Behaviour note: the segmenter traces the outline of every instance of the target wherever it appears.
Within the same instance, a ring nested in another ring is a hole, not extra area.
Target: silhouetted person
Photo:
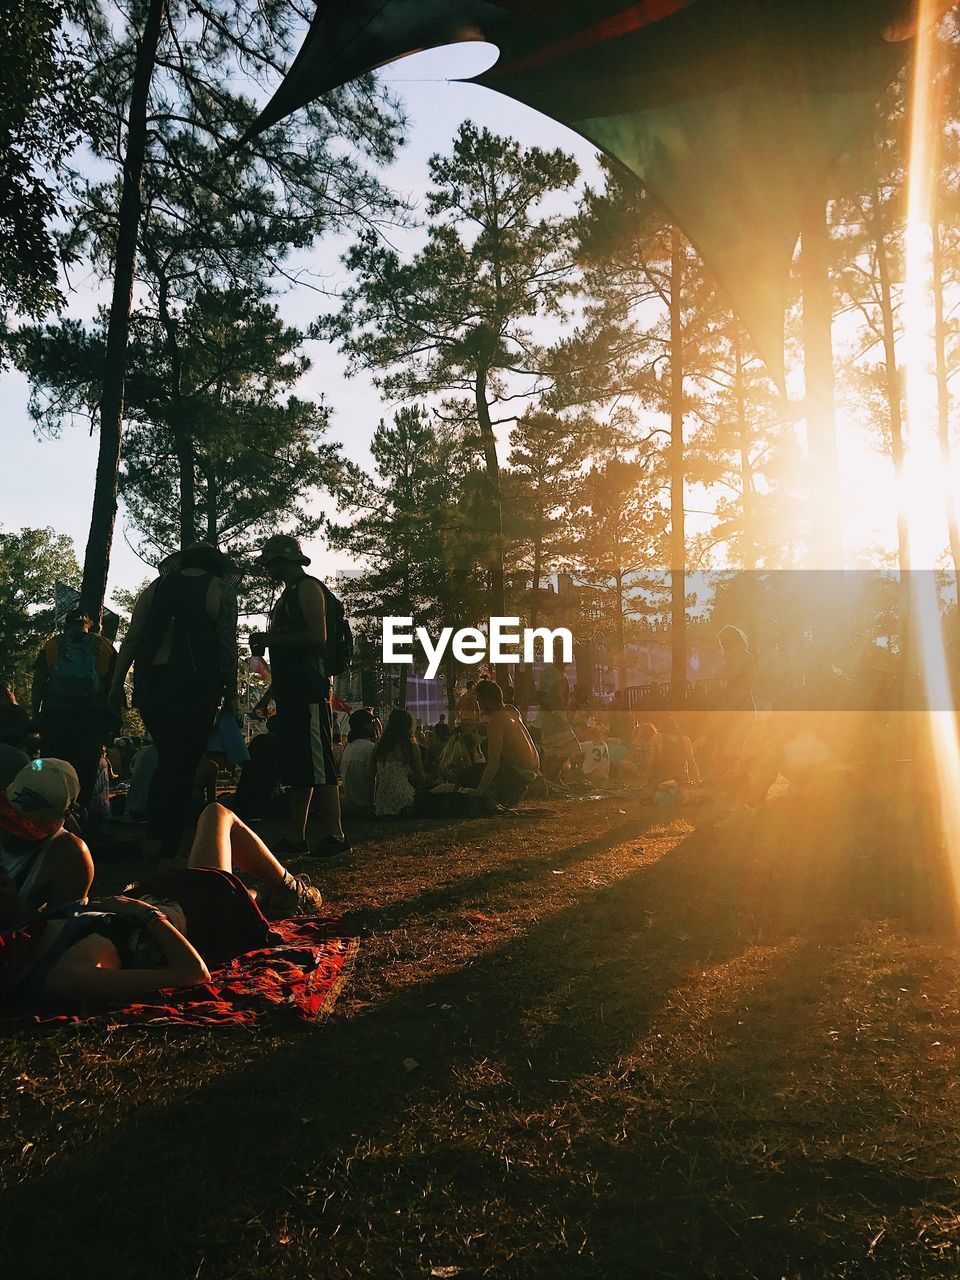
[[[123,700],[123,682],[132,664],[134,668],[134,701],[159,753],[148,801],[147,853],[169,859],[177,855],[181,835],[191,819],[195,775],[220,707],[234,711],[237,678],[236,595],[226,576],[230,561],[211,544],[201,543],[186,549],[179,557],[179,564],[147,586],[138,599],[121,649],[111,692],[111,702],[118,712]]]
[[[98,774],[104,744],[112,735],[114,718],[108,710],[108,696],[117,661],[117,652],[104,636],[92,630],[92,620],[81,609],[74,609],[66,615],[64,631],[48,640],[39,652],[34,667],[32,698],[34,717],[39,723],[42,756],[69,761],[79,778],[79,805],[89,811]]]

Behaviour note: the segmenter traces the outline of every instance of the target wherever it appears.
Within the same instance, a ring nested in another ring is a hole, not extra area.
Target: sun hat
[[[310,558],[304,555],[300,542],[291,535],[279,534],[270,537],[265,543],[258,559],[258,563],[265,564],[277,559],[285,560],[302,565],[307,565],[311,563]]]
[[[68,762],[53,758],[42,758],[32,762],[17,773],[6,791],[6,804],[0,807],[0,825],[12,834],[25,836],[48,835],[58,830],[70,808],[77,801],[80,785],[75,769]]]

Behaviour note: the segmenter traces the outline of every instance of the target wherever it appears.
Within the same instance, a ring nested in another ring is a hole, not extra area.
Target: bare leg
[[[331,836],[341,841],[345,838],[342,827],[340,804],[340,790],[338,785],[319,785],[316,790],[319,812],[318,816],[322,829],[322,835]]]
[[[289,839],[295,843],[302,843],[305,839],[307,817],[313,793],[313,787],[291,787],[290,792],[290,814]]]
[[[245,872],[269,887],[287,887],[290,878],[286,869],[273,855],[263,841],[232,812],[218,803],[207,806],[200,815],[188,865],[195,869],[211,868],[229,871]]]

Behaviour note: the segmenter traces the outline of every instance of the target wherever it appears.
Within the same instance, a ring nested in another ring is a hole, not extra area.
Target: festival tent
[[[868,140],[878,96],[904,63],[914,22],[909,0],[645,0],[628,5],[622,0],[320,0],[305,43],[270,102],[247,136],[253,136],[305,104],[368,70],[420,49],[466,40],[486,40],[499,47],[499,60],[475,81],[523,102],[572,127],[638,178],[696,246],[780,384],[783,376],[783,328],[790,264],[808,204],[825,198],[825,176],[839,154]]]

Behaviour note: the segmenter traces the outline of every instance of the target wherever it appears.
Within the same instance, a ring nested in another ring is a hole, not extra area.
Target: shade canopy
[[[253,136],[315,98],[361,74],[412,52],[459,41],[484,40],[497,46],[501,57],[475,81],[539,110],[579,132],[641,181],[696,247],[781,386],[783,375],[783,328],[790,264],[808,205],[824,198],[830,165],[842,152],[868,144],[878,96],[900,70],[908,51],[912,6],[903,0],[650,0],[626,5],[623,0],[321,0],[306,40],[284,80],[251,131]]]

